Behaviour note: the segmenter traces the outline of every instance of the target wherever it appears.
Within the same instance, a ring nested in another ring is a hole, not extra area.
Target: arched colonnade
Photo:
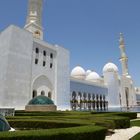
[[[107,110],[108,108],[108,101],[106,101],[106,96],[101,94],[87,93],[85,92],[81,93],[83,92],[79,92],[73,91],[71,94],[71,102],[70,100],[71,105],[71,109],[74,110]]]

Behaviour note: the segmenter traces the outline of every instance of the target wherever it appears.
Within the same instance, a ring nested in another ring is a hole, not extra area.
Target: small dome
[[[118,67],[113,63],[107,63],[103,68],[103,73],[108,72],[118,72]]]
[[[86,79],[87,81],[96,82],[100,80],[101,79],[99,75],[95,72],[91,72],[89,75],[87,75]]]
[[[6,131],[10,130],[10,125],[9,124],[3,115],[0,114],[0,131]]]
[[[86,75],[89,75],[92,71],[91,70],[87,70],[86,73]]]
[[[54,105],[53,101],[49,98],[45,96],[41,95],[38,96],[34,98],[29,101],[28,105]]]
[[[86,74],[85,70],[81,67],[79,66],[77,66],[72,70],[71,75],[72,77],[83,80],[84,79],[85,79]]]

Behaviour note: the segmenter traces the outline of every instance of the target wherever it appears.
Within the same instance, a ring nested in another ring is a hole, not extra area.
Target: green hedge
[[[101,120],[96,120],[95,123],[96,126],[102,126],[108,129],[115,129],[115,125],[114,121],[110,120],[103,120],[99,121]]]
[[[114,116],[112,117],[107,117],[99,118],[95,118],[95,120],[89,120],[88,124],[87,121],[83,120],[84,121],[80,120],[76,120],[78,121],[74,120],[74,122],[72,119],[70,122],[64,121],[66,120],[61,121],[55,120],[56,121],[52,120],[53,121],[45,120],[27,120],[29,119],[25,120],[10,120],[8,121],[11,127],[19,129],[44,129],[61,128],[65,128],[70,127],[81,126],[86,125],[93,124],[105,127],[109,129],[126,128],[130,127],[130,119],[128,117]]]
[[[118,118],[115,118],[113,119],[115,126],[116,129],[127,128],[131,127],[130,126],[130,119],[127,117],[122,117]]]
[[[111,116],[113,117],[106,117],[102,120],[98,121],[96,119],[95,125],[103,126],[109,129],[114,129],[129,128],[130,126],[130,119],[127,117],[115,116]]]
[[[103,113],[97,112],[73,112],[68,111],[64,112],[58,111],[60,112],[31,112],[19,111],[15,113],[19,114],[18,115],[14,117],[9,117],[8,121],[13,128],[17,128],[22,129],[22,128],[31,129],[45,129],[60,128],[73,127],[77,126],[93,124],[105,127],[109,129],[126,128],[130,127],[130,119],[136,118],[137,114],[138,113],[126,112],[101,112]],[[26,115],[26,116],[23,115],[27,114]]]
[[[136,119],[137,117],[137,113],[133,112],[119,112],[121,113],[116,113],[116,115],[121,116],[129,117],[131,119]]]
[[[68,128],[54,129],[44,130],[40,130],[32,131],[34,130],[26,131],[12,132],[8,132],[0,133],[0,140],[46,140],[44,139],[49,140],[87,140],[85,139],[92,140],[94,139],[99,140],[103,140],[105,139],[105,135],[107,130],[105,128],[97,126],[93,126],[92,125],[88,126],[84,126]]]
[[[44,129],[59,128],[63,128],[72,127],[84,125],[81,123],[82,124],[78,123],[74,123],[70,122],[69,123],[67,122],[53,121],[49,121],[33,120],[10,120],[8,121],[11,127],[21,129],[23,128],[28,129],[32,129],[30,128],[35,129]]]
[[[140,126],[140,120],[134,120],[136,121],[131,121],[131,126]]]
[[[15,111],[15,116],[57,116],[55,115],[60,116],[67,115],[67,113],[65,112],[60,111],[48,112],[40,112],[32,111],[34,112],[20,111]]]
[[[91,114],[93,114],[103,116],[112,116],[114,115],[117,116],[115,115],[120,116],[129,117],[131,119],[136,119],[137,117],[137,113],[135,112],[91,112]]]
[[[33,127],[36,129],[42,128],[43,129],[58,128],[62,128],[78,126],[83,125],[93,124],[113,129],[118,128],[126,128],[130,127],[130,120],[131,118],[135,118],[137,114],[136,113],[128,112],[107,112],[103,113],[91,112],[68,112],[70,111],[62,112],[44,112],[46,113],[38,112],[28,112],[20,111],[15,113],[19,114],[17,113],[22,114],[22,116],[12,117],[8,120],[11,126],[15,128],[29,128],[29,129]],[[27,114],[26,115],[26,116],[23,115]],[[123,116],[128,116],[126,117]]]

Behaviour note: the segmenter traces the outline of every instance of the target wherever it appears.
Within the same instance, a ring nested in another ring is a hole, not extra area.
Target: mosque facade
[[[84,70],[81,66],[77,66],[69,73],[70,58],[69,51],[61,46],[49,44],[48,42],[43,41],[42,13],[43,0],[28,0],[29,2],[28,12],[25,26],[23,29],[19,27],[12,25],[3,30],[0,34],[0,91],[1,102],[0,103],[1,108],[7,107],[11,107],[17,110],[23,110],[29,101],[34,98],[41,95],[46,96],[51,99],[52,99],[58,110],[75,109],[88,109],[92,110],[101,109],[101,110],[111,108],[132,107],[137,105],[137,99],[139,96],[139,88],[135,87],[132,79],[128,71],[128,58],[125,52],[125,46],[124,39],[122,34],[120,34],[119,46],[121,53],[120,61],[122,66],[122,74],[120,75],[118,71],[118,67],[114,64],[110,62],[106,64],[103,68],[103,76],[99,76],[95,71],[88,70]]]

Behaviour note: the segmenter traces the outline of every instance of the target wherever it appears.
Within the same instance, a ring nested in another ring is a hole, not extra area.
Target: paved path
[[[125,129],[115,129],[114,131],[115,133],[109,136],[106,136],[105,140],[129,140],[130,139],[138,133],[140,132],[140,127],[136,126],[133,127]],[[140,113],[137,113],[137,119],[134,120],[140,120]],[[131,121],[133,121],[132,119]]]
[[[105,140],[128,140],[134,136],[138,133],[140,132],[140,127],[135,126],[130,128],[124,129],[118,129],[114,130],[115,133],[110,136],[106,136]]]

